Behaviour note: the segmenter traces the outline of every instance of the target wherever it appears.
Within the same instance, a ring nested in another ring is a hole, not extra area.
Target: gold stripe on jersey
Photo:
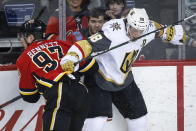
[[[85,72],[89,70],[95,63],[95,59],[91,59],[93,60],[83,69],[78,72]]]
[[[47,87],[50,88],[54,85],[48,82],[37,79],[36,80],[38,83]]]
[[[162,25],[154,21],[153,21],[156,28],[159,29],[163,27]],[[164,29],[163,29],[159,31],[158,35],[159,37],[163,35],[164,31]]]
[[[62,82],[60,82],[58,86],[58,95],[56,103],[56,106],[53,112],[52,117],[51,123],[50,126],[50,130],[53,130],[55,122],[57,112],[60,106],[61,99],[62,95]]]
[[[47,87],[50,88],[54,85],[46,81],[44,81],[40,79],[36,76],[34,75],[35,78],[38,83]]]
[[[77,46],[78,44],[84,53],[84,58],[89,56],[90,55],[92,51],[92,47],[88,41],[86,40],[83,40],[75,42],[77,43]]]
[[[79,59],[79,57],[77,53],[75,52],[69,52],[65,55],[68,55],[73,56]]]
[[[123,85],[129,73],[126,73],[124,79],[122,83],[117,83],[113,80],[109,78],[106,77],[108,76],[105,76],[103,72],[100,70],[97,71],[100,73],[100,74],[106,81],[111,82],[115,84],[120,86]]]
[[[39,91],[37,90],[30,92],[19,91],[20,94],[25,95],[33,95],[37,93]]]
[[[66,74],[68,73],[66,72],[62,72],[64,73],[60,73],[54,80],[56,82],[57,82]]]

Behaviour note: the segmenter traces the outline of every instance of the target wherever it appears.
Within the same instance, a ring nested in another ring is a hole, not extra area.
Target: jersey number
[[[48,72],[57,68],[58,64],[58,61],[53,59],[49,56],[47,52],[41,51],[43,52],[39,52],[35,55],[34,55],[32,59],[35,64],[40,68],[44,68],[42,69],[46,72]],[[62,48],[59,46],[51,46],[53,47],[48,47],[48,50],[51,54],[56,53],[58,56],[57,55],[58,59],[59,59],[63,57],[63,55]]]
[[[137,55],[138,51],[134,51],[136,50],[133,51],[125,54],[125,56],[123,62],[122,62],[120,70],[124,73],[127,73],[130,69],[132,64],[135,59],[136,55]]]
[[[103,38],[101,34],[97,33],[93,35],[88,38],[93,42],[97,42],[97,41],[102,39]]]

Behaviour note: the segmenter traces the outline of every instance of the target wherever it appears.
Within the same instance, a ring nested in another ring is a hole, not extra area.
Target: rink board
[[[195,89],[196,81],[195,82],[196,74],[196,66],[183,66],[183,92],[179,92],[177,79],[178,73],[177,66],[148,66],[146,67],[135,67],[132,69],[135,77],[135,80],[142,92],[145,99],[148,110],[148,127],[150,131],[195,131],[196,127],[196,87]],[[9,129],[16,131],[23,129],[25,131],[40,130],[41,122],[42,106],[44,102],[42,98],[37,104],[32,104],[26,103],[21,99],[7,106],[0,110],[0,130],[4,128]],[[0,98],[0,105],[18,95],[18,75],[16,70],[11,70],[9,71],[0,71],[0,81],[1,85]],[[126,123],[115,107],[114,108],[114,116],[113,121],[107,123],[104,128],[104,131],[126,131],[127,129]],[[185,104],[179,105],[178,101],[181,100]],[[183,93],[184,99],[179,97],[178,95]],[[179,121],[185,124],[178,126]],[[177,111],[180,109],[185,109],[182,111]],[[178,113],[181,112],[181,114]]]

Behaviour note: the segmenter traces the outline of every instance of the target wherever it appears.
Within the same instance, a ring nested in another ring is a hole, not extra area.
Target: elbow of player
[[[85,64],[81,66],[79,72],[83,74],[84,75],[91,75],[97,72],[99,68],[99,66],[95,59],[89,59],[91,60],[87,60]]]
[[[29,103],[36,103],[40,98],[40,94],[38,92],[37,94],[31,95],[22,95],[23,100]]]

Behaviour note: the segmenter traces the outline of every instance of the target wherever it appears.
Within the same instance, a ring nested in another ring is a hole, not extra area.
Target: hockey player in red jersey
[[[87,114],[87,101],[88,91],[86,87],[79,81],[79,76],[77,72],[70,74],[69,72],[65,72],[61,69],[60,62],[61,58],[66,54],[71,45],[71,43],[58,40],[44,40],[45,25],[42,21],[38,20],[29,20],[23,24],[19,33],[18,32],[18,37],[20,41],[25,48],[24,52],[20,56],[17,61],[17,67],[19,72],[20,78],[19,88],[22,99],[28,102],[33,103],[38,101],[42,94],[46,101],[43,117],[43,130],[46,131],[52,130],[59,131],[61,130],[66,131],[81,131],[83,124]],[[78,72],[86,74],[91,73],[97,70],[98,66],[93,58],[81,64]]]

